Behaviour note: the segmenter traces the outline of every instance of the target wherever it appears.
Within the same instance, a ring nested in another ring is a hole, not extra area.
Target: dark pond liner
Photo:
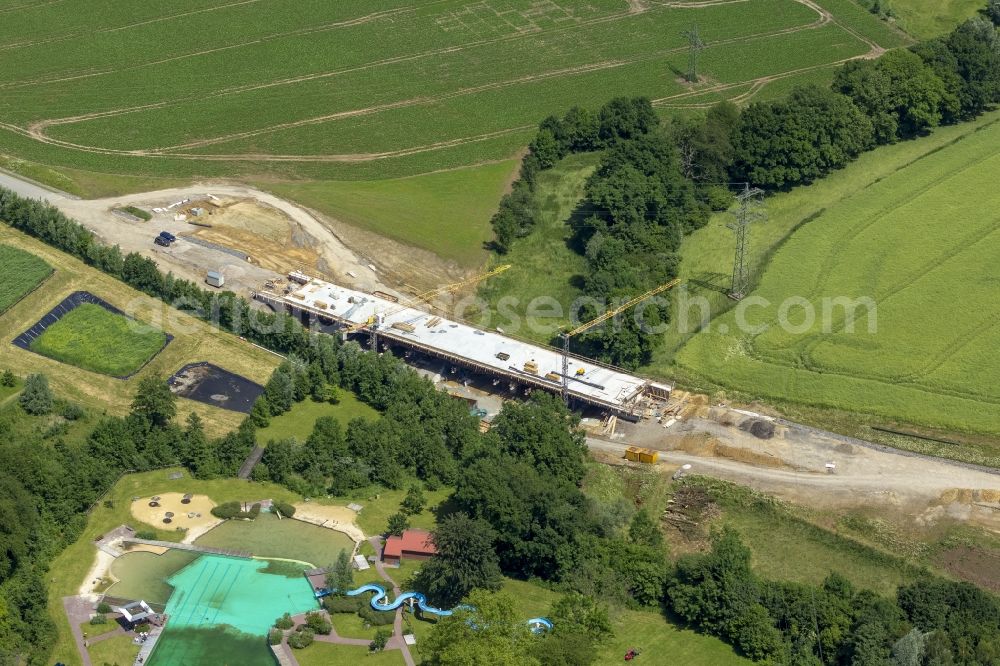
[[[40,336],[51,326],[77,307],[85,303],[94,304],[112,313],[117,314],[137,322],[134,318],[100,298],[86,291],[77,291],[68,296],[28,329],[13,340],[12,344],[22,349],[35,353],[30,346],[32,342]],[[173,339],[172,335],[165,333],[166,337],[163,346],[142,365],[129,375],[112,377],[125,380],[135,375],[159,354]],[[49,357],[39,353],[40,356]]]
[[[250,412],[255,401],[264,392],[264,387],[248,379],[207,362],[199,362],[186,365],[177,371],[168,381],[172,391],[179,396],[225,409],[246,414]]]

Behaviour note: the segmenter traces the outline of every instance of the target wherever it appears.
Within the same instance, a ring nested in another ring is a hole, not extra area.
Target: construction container
[[[534,361],[525,362],[523,368],[524,372],[531,374],[538,374],[538,364]]]
[[[560,375],[554,372],[550,372],[545,375],[545,379],[550,380],[548,381],[558,382],[560,379]]]
[[[503,361],[506,361],[510,359],[510,354],[504,352],[500,352],[496,354],[496,358]]]
[[[395,329],[400,330],[411,333],[415,331],[415,327],[413,324],[406,322],[395,322],[390,326]]]
[[[653,464],[657,462],[659,452],[657,451],[640,447],[631,446],[626,449],[625,455],[626,459],[635,462]]]
[[[307,275],[298,271],[293,271],[288,274],[288,279],[293,282],[300,284],[306,284],[310,282],[310,277]]]
[[[213,271],[208,271],[206,277],[206,283],[211,286],[219,288],[223,286],[225,282],[224,277],[221,272]]]

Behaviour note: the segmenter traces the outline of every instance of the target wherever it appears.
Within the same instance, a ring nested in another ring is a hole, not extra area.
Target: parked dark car
[[[154,244],[165,247],[169,247],[172,242],[162,236],[157,236],[154,240]]]
[[[176,241],[176,236],[166,231],[161,231],[159,236],[165,240],[169,243]]]

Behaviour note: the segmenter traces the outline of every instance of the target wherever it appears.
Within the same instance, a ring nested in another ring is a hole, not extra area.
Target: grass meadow
[[[34,289],[51,274],[53,269],[41,259],[20,249],[6,245],[0,245],[0,315]]]
[[[167,339],[162,331],[90,303],[83,303],[66,314],[30,344],[32,351],[87,370],[117,377],[129,376],[140,368],[162,349]]]
[[[489,223],[507,183],[517,173],[518,163],[512,159],[458,170],[444,171],[406,178],[368,181],[337,181],[270,184],[268,188],[276,193],[328,214],[345,223],[427,250],[464,266],[480,266],[486,256],[485,243],[492,239],[492,229]]]
[[[908,33],[920,39],[934,38],[948,32],[963,21],[977,14],[986,4],[977,0],[893,0],[890,4],[897,25]],[[865,0],[869,3],[873,0]]]
[[[750,396],[874,414],[883,418],[960,431],[1000,433],[1000,391],[993,380],[1000,371],[994,350],[1000,342],[995,324],[1000,320],[1000,285],[992,276],[998,258],[996,236],[1000,231],[999,194],[991,181],[1000,164],[995,148],[1000,140],[1000,124],[994,114],[963,133],[949,127],[934,135],[935,146],[913,142],[882,153],[908,159],[874,178],[861,163],[847,168],[839,182],[839,199],[813,201],[810,213],[780,222],[799,229],[774,247],[752,295],[767,301],[745,311],[745,326],[740,326],[733,310],[716,318],[681,348],[675,359],[684,372]],[[842,310],[831,308],[826,332],[822,325],[823,298],[871,298],[876,305],[876,331],[869,333],[867,312],[861,309],[853,334]],[[787,309],[788,320],[798,332],[777,326],[781,304],[791,297],[804,299],[818,315],[809,326],[801,305]],[[724,274],[708,272],[704,283],[724,283]],[[837,176],[816,188],[838,187]],[[768,222],[753,230],[767,235]],[[685,265],[689,280],[699,273]],[[775,197],[775,208],[781,209],[780,197]]]
[[[724,85],[808,77],[838,61],[866,54],[874,45],[890,48],[907,43],[909,38],[848,0],[817,0],[835,19],[828,22],[816,9],[795,0],[717,1],[684,8],[647,2],[640,11],[624,0],[493,0],[472,4],[459,0],[420,3],[378,0],[362,5],[315,0],[275,0],[264,5],[213,0],[179,0],[165,7],[126,1],[96,12],[86,6],[21,5],[5,10],[0,36],[6,66],[0,76],[0,150],[9,168],[22,167],[64,189],[112,191],[121,187],[140,187],[147,178],[264,177],[325,181],[376,180],[504,160],[517,152],[541,118],[575,104],[596,107],[616,95],[647,95],[664,107]],[[704,82],[693,88],[679,79],[687,57],[684,30],[696,22],[709,48],[703,53]]]

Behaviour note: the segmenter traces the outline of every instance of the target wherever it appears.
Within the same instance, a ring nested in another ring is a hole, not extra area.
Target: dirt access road
[[[208,194],[256,202],[259,206],[277,211],[291,225],[291,234],[297,243],[311,247],[319,255],[328,274],[340,283],[370,292],[378,289],[391,291],[365,260],[352,251],[322,222],[310,212],[274,195],[249,187],[229,184],[199,183],[190,186],[102,199],[84,200],[42,186],[6,172],[0,172],[0,185],[27,197],[44,200],[93,231],[105,242],[119,245],[124,252],[138,252],[153,259],[163,270],[199,283],[203,282],[207,270],[220,270],[226,278],[226,288],[244,294],[259,288],[265,281],[280,277],[277,272],[260,267],[224,250],[195,244],[180,236],[198,229],[183,221],[175,221],[172,214],[155,214],[150,222],[136,222],[114,212],[113,208],[132,205],[147,209],[162,207],[187,198],[204,198]],[[169,249],[153,245],[153,238],[161,231],[168,231],[180,237]]]
[[[731,409],[712,407],[664,429],[653,420],[626,426],[613,438],[588,437],[587,444],[597,457],[622,458],[626,447],[633,444],[661,450],[660,463],[669,472],[685,464],[691,465],[690,473],[716,477],[773,494],[793,502],[819,509],[871,508],[902,516],[915,527],[931,527],[942,519],[974,523],[1000,534],[1000,472],[940,459],[898,451],[791,423],[776,421],[775,436],[762,440],[740,428],[755,418]]]

